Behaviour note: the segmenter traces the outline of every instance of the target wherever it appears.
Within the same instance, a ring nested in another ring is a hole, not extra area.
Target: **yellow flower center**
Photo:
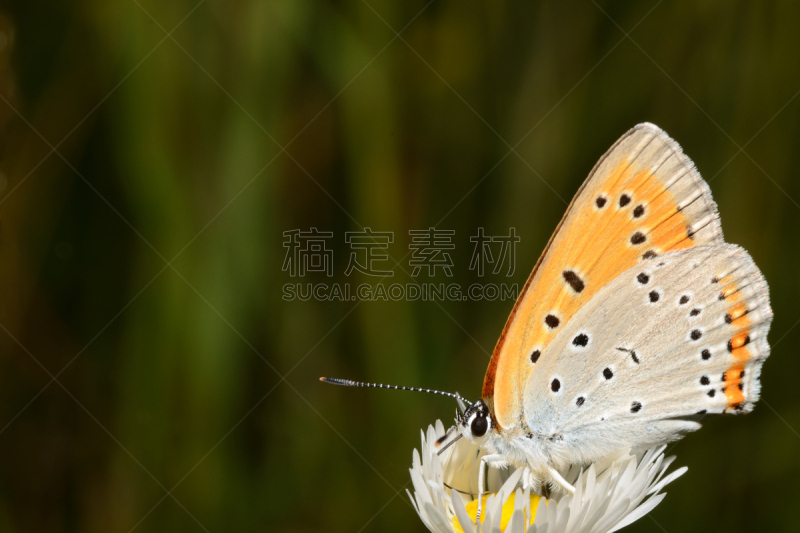
[[[515,510],[515,501],[516,491],[511,493],[510,497],[504,502],[502,509],[502,514],[500,524],[501,531],[505,531],[506,527],[512,516]],[[476,499],[466,505],[466,512],[473,521],[476,519],[478,503]],[[536,510],[541,496],[534,494],[530,494],[530,509],[533,514]],[[457,517],[454,516],[451,521],[453,527],[454,533],[465,533],[458,521]],[[483,496],[481,523],[485,521],[486,513],[487,499],[489,495]],[[533,523],[532,517],[528,517],[531,523]]]

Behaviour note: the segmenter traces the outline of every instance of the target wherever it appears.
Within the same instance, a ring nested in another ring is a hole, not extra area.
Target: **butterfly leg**
[[[482,512],[482,499],[484,487],[486,466],[493,462],[492,466],[499,464],[505,464],[505,459],[503,455],[499,454],[490,454],[482,457],[479,470],[478,483],[479,486],[478,491],[478,505],[476,517],[476,527],[478,527]]]
[[[548,466],[548,471],[553,481],[563,489],[569,493],[574,495],[575,491],[575,487],[570,484],[560,475],[558,471],[551,466]]]

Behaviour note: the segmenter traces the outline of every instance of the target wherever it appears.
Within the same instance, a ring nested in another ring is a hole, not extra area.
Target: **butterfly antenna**
[[[459,433],[459,434],[439,450],[437,451],[437,455],[440,455],[446,450],[454,444],[463,437],[463,434]],[[438,447],[441,443],[442,442],[437,441],[436,446]],[[443,436],[445,437],[449,436],[449,432]],[[442,440],[441,438],[440,441]]]
[[[343,386],[354,387],[381,388],[399,390],[405,390],[418,392],[422,392],[447,396],[469,404],[466,400],[457,393],[453,393],[423,388],[371,383],[359,382],[350,380],[335,378],[321,377],[320,381],[331,384]]]

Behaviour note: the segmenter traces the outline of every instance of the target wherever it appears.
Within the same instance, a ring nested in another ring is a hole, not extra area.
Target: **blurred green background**
[[[432,387],[478,397],[488,357],[512,306],[512,301],[374,302],[284,301],[283,285],[302,281],[283,270],[285,230],[332,231],[333,277],[309,272],[302,283],[364,283],[366,275],[345,276],[349,253],[344,234],[364,227],[395,233],[388,252],[399,264],[390,282],[409,283],[409,229],[453,229],[453,278],[435,275],[436,283],[513,282],[521,286],[575,191],[599,156],[626,130],[643,120],[655,122],[680,142],[712,187],[727,240],[747,248],[770,283],[775,319],[770,336],[774,353],[763,369],[763,399],[751,416],[714,419],[671,449],[690,473],[669,487],[666,501],[628,531],[795,531],[800,500],[800,402],[797,397],[799,327],[800,163],[800,4],[793,2],[450,1],[324,0],[178,0],[24,0],[0,6],[0,532],[254,531],[423,531],[403,491],[419,430],[436,419],[452,420],[454,404],[444,397],[322,386],[319,375]],[[478,227],[498,236],[515,227],[519,238],[514,276],[488,274],[481,280],[468,268]]]

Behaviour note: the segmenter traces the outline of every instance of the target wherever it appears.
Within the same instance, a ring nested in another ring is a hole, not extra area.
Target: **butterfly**
[[[574,488],[559,474],[575,464],[587,465],[622,450],[641,449],[676,440],[699,428],[703,415],[750,412],[760,395],[760,368],[771,351],[766,338],[772,318],[767,283],[747,251],[724,241],[717,208],[709,187],[677,143],[655,125],[644,122],[627,132],[602,156],[576,194],[518,297],[490,359],[480,398],[458,416],[453,441],[467,437],[485,450],[482,462],[494,468],[523,467],[523,485],[537,489],[543,486],[574,493]],[[478,487],[484,487],[482,466]]]

